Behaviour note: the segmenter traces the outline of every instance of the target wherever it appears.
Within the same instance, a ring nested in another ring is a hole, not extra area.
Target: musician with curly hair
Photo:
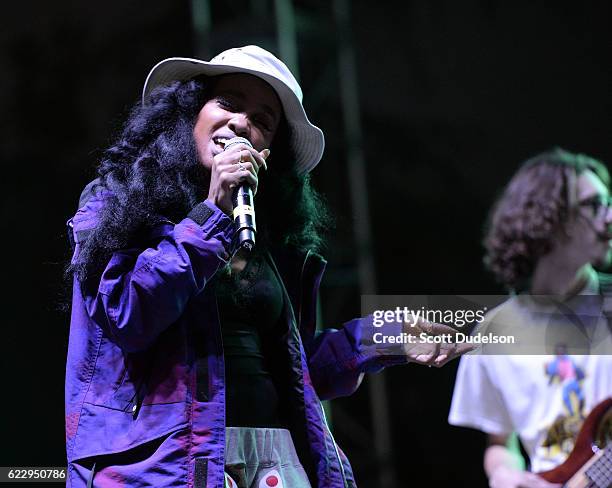
[[[475,428],[488,434],[488,444],[484,456],[484,466],[491,487],[501,488],[553,486],[535,473],[550,470],[563,462],[572,450],[578,432],[591,408],[612,395],[610,313],[602,299],[612,293],[612,277],[595,271],[609,266],[612,255],[612,215],[608,172],[602,163],[590,157],[557,148],[539,155],[525,162],[509,182],[491,211],[484,241],[486,266],[511,293],[511,298],[488,313],[482,327],[492,330],[501,323],[511,332],[524,333],[522,345],[495,355],[480,354],[462,358],[458,372],[449,420],[451,424]],[[521,461],[508,444],[513,432],[517,434],[529,457],[530,470],[523,469]],[[560,330],[578,331],[580,345],[589,344],[587,349],[577,348],[575,336],[559,334]],[[549,481],[561,482],[557,475],[545,475]]]

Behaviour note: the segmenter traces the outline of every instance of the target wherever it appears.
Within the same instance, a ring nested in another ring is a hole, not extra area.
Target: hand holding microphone
[[[256,193],[258,184],[257,173],[261,166],[266,167],[265,159],[269,156],[270,150],[264,149],[261,153],[256,151],[247,139],[240,137],[233,137],[225,142],[223,152],[214,157],[208,196],[207,200],[216,205],[227,214],[233,217],[237,227],[239,247],[244,247],[249,250],[254,246],[256,229],[253,199],[253,194]]]

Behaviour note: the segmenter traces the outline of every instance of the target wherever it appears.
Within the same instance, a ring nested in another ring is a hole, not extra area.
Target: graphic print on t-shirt
[[[548,429],[541,446],[546,449],[545,457],[552,459],[562,453],[568,455],[573,449],[575,440],[585,418],[585,399],[581,381],[586,377],[584,371],[576,362],[574,358],[565,354],[561,349],[554,359],[545,365],[545,372],[549,380],[550,385],[557,384],[561,389],[563,405],[563,412]]]

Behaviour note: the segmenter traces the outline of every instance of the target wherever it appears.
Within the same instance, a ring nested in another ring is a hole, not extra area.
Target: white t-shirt
[[[538,472],[551,469],[564,461],[571,450],[576,436],[585,418],[595,405],[612,395],[612,356],[560,356],[548,355],[502,356],[473,355],[462,358],[458,371],[449,419],[450,424],[475,428],[487,433],[502,435],[517,432],[531,460],[531,471]]]
[[[481,330],[517,331],[520,346],[508,346],[507,352],[537,352],[529,355],[508,354],[502,355],[473,354],[462,358],[458,370],[449,419],[450,424],[475,428],[489,434],[505,435],[517,432],[529,456],[532,471],[539,472],[554,468],[565,460],[573,448],[575,439],[585,418],[595,405],[612,395],[612,355],[555,355],[549,353],[557,350],[554,346],[557,340],[569,342],[576,349],[594,352],[602,351],[610,354],[612,337],[606,317],[601,311],[601,297],[598,293],[598,283],[595,277],[578,296],[557,306],[543,305],[541,300],[533,301],[528,296],[514,297],[488,313]],[[566,318],[572,310],[581,318]]]

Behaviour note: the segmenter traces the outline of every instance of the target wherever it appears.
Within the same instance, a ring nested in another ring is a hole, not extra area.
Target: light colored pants
[[[225,487],[230,488],[311,488],[307,475],[300,463],[289,431],[284,429],[233,427],[227,427],[226,433]]]

